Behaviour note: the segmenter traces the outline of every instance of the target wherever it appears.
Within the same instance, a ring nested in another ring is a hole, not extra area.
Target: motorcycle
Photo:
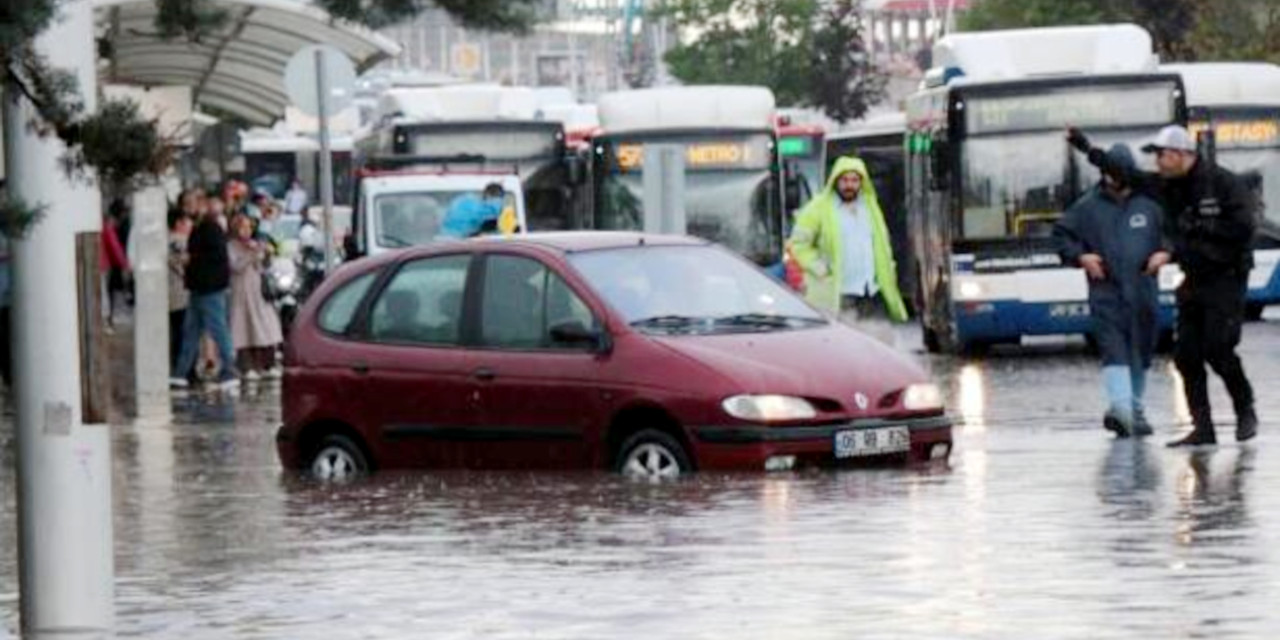
[[[303,247],[295,258],[275,258],[268,269],[264,291],[270,290],[269,297],[273,302],[280,316],[282,328],[287,334],[300,307],[318,287],[324,277],[324,252],[311,248]]]

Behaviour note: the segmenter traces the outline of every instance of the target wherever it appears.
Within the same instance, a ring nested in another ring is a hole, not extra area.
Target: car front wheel
[[[659,430],[647,429],[638,432],[627,439],[621,448],[616,465],[616,471],[629,478],[648,479],[659,479],[674,478],[692,471],[692,466],[684,447],[670,435]]]
[[[366,474],[369,470],[369,464],[363,451],[356,443],[346,436],[334,434],[324,437],[316,449],[309,466],[311,476],[320,481],[342,481]]]

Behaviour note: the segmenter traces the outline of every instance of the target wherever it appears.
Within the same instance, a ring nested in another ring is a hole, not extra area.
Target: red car
[[[774,470],[865,461],[900,462],[945,459],[952,448],[951,421],[944,413],[939,392],[916,365],[882,344],[820,314],[786,288],[737,255],[704,240],[628,233],[583,232],[469,240],[409,249],[347,265],[325,283],[301,312],[288,344],[278,453],[286,469],[308,469],[319,478],[337,478],[384,468],[602,468],[640,476],[672,476],[696,470]]]

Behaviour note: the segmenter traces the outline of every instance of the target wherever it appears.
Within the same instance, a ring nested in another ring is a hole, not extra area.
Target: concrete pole
[[[145,188],[134,196],[132,233],[137,234],[133,267],[135,287],[134,338],[135,386],[137,406],[136,417],[142,422],[166,424],[172,417],[168,381],[171,357],[168,339],[168,259],[167,202],[163,186],[156,184]]]
[[[54,138],[39,138],[26,126],[35,113],[26,100],[6,91],[4,120],[9,188],[26,201],[47,206],[46,214],[23,239],[13,241],[13,346],[16,398],[20,598],[22,631],[25,636],[110,632],[114,606],[110,432],[106,424],[86,424],[82,379],[82,340],[92,353],[95,331],[81,332],[81,290],[98,286],[96,264],[86,265],[87,281],[77,285],[77,233],[86,233],[83,244],[90,254],[101,228],[101,201],[95,184],[69,180],[59,165],[66,148]],[[34,44],[54,67],[74,72],[87,110],[96,109],[97,86],[91,0],[67,0],[59,4],[59,16]],[[99,309],[91,308],[84,317],[100,324]]]
[[[328,80],[325,69],[325,52],[322,48],[315,51],[318,100],[318,126],[320,150],[320,191],[323,215],[325,273],[328,274],[334,265],[333,227],[333,176],[330,140],[329,105],[331,97],[329,93]]]

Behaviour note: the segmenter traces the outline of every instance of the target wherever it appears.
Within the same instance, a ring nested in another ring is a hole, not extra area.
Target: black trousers
[[[1207,276],[1188,277],[1178,291],[1177,343],[1175,349],[1175,361],[1183,380],[1184,390],[1196,431],[1213,430],[1208,391],[1207,364],[1221,377],[1229,392],[1237,415],[1253,406],[1254,399],[1253,390],[1235,350],[1240,341],[1245,309],[1245,297],[1247,289],[1247,271],[1235,270]]]

